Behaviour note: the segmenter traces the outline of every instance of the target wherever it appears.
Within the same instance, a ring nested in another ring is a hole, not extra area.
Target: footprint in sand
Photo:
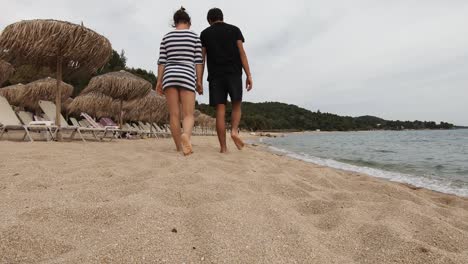
[[[468,232],[455,227],[451,225],[440,224],[438,218],[432,218],[421,215],[416,216],[418,217],[413,217],[412,225],[413,233],[413,238],[417,240],[447,252],[458,253],[467,249],[468,241]]]
[[[456,263],[446,257],[431,250],[430,247],[406,240],[406,235],[394,230],[387,226],[379,224],[375,225],[371,224],[365,224],[350,235],[357,240],[360,245],[350,244],[350,251],[354,254],[353,258],[356,262],[361,263],[418,263],[422,264],[431,263]],[[357,248],[362,250],[354,250]]]
[[[65,243],[39,233],[35,232],[26,226],[22,225],[16,225],[0,232],[0,263],[28,263],[39,262],[56,258],[73,250],[73,246],[69,245]]]
[[[194,208],[208,204],[213,203],[220,202],[232,199],[233,197],[228,190],[233,188],[228,186],[212,186],[211,188],[203,185],[203,188],[180,188],[179,190],[169,189],[156,189],[152,192],[152,196],[158,200],[170,206],[175,207],[190,208]]]
[[[462,198],[456,197],[436,197],[438,198],[434,198],[430,199],[432,200],[442,207],[454,207],[463,209],[467,211],[468,211],[468,203],[463,202]]]
[[[135,207],[126,205],[105,205],[103,206],[75,207],[73,208],[39,208],[33,209],[20,215],[19,218],[24,221],[37,222],[68,222],[86,226],[95,225],[101,226],[102,225],[111,225],[120,221],[124,218],[134,215],[139,211]]]
[[[324,214],[337,209],[338,207],[339,209],[339,205],[337,202],[322,200],[309,200],[307,201],[301,202],[298,204],[297,211],[303,215],[319,215]]]
[[[333,211],[327,213],[321,216],[320,217],[318,221],[315,225],[317,228],[323,231],[330,231],[335,229],[345,222],[346,216],[341,212],[337,210],[333,210]]]
[[[314,187],[310,184],[305,181],[295,180],[294,179],[294,184],[300,188],[308,192],[314,192],[319,190],[318,188]]]
[[[18,187],[18,190],[22,192],[27,192],[42,191],[46,190],[51,187],[50,185],[41,180],[34,180],[30,181],[25,181],[21,183]]]
[[[274,195],[288,199],[294,199],[307,198],[311,196],[309,193],[300,188],[295,187],[291,185],[281,184],[271,184],[268,188]]]

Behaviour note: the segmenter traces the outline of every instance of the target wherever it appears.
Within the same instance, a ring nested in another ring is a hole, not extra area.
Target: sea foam
[[[269,146],[269,149],[274,152],[283,154],[288,157],[319,165],[333,168],[348,171],[366,174],[375,177],[389,180],[395,182],[403,183],[444,193],[457,195],[459,196],[468,197],[468,188],[466,188],[454,185],[452,182],[435,179],[430,179],[425,177],[383,170],[362,166],[358,166],[341,162],[331,159],[326,159],[313,156],[303,153],[296,153],[283,149],[271,146]]]

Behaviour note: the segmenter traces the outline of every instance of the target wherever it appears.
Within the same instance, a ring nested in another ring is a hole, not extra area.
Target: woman
[[[184,155],[188,155],[192,154],[191,135],[194,124],[195,90],[201,95],[203,92],[202,82],[203,68],[202,45],[198,35],[190,30],[191,24],[191,18],[182,6],[173,16],[175,30],[168,33],[163,37],[160,48],[160,56],[158,62],[158,79],[156,87],[157,92],[161,95],[165,94],[167,100],[170,116],[170,125],[172,136],[178,152],[182,150]],[[181,112],[182,110],[183,122],[183,133],[181,133],[180,120]]]

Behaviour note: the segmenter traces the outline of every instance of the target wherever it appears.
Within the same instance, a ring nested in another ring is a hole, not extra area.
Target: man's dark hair
[[[208,22],[224,21],[224,18],[222,10],[218,8],[213,8],[208,11],[207,18]]]
[[[173,18],[173,23],[174,21],[173,27],[175,27],[180,23],[184,23],[191,24],[191,18],[184,7],[181,7],[180,9],[175,12]]]

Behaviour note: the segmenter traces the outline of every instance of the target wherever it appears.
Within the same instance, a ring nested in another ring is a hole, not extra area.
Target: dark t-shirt
[[[237,74],[242,75],[242,65],[239,50],[237,44],[237,40],[245,41],[240,29],[235,26],[225,23],[215,23],[203,31],[200,36],[203,48],[206,48],[207,54],[208,77],[208,81],[229,74]]]

